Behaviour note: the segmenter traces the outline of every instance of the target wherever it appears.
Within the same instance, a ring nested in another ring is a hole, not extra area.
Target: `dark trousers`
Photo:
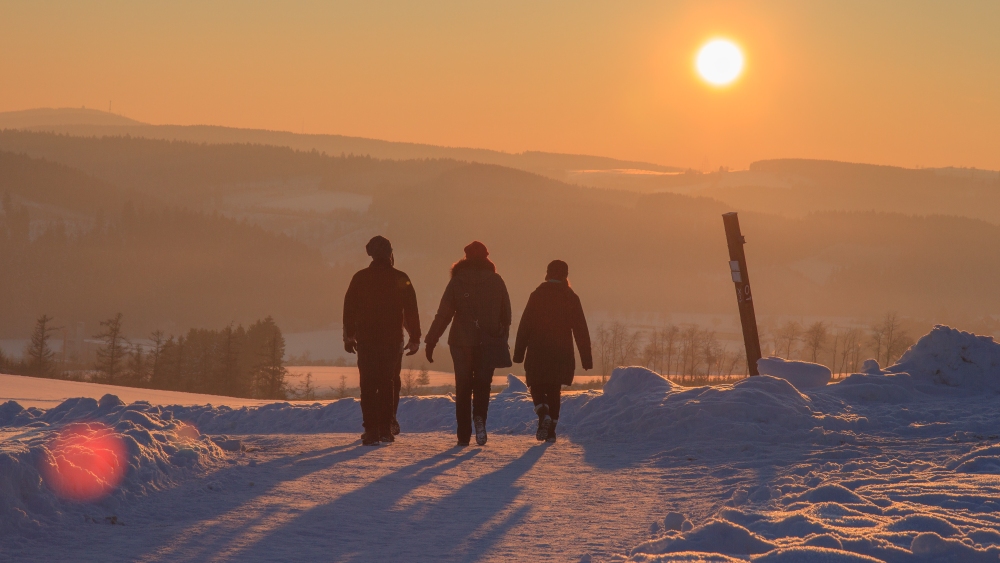
[[[392,419],[395,419],[398,411],[398,407],[400,395],[401,385],[401,379],[400,375],[401,367],[400,363],[400,369],[396,369],[396,374],[393,381],[394,390],[393,393],[394,401],[393,399]]]
[[[530,390],[533,402],[536,407],[541,404],[547,405],[548,409],[548,414],[553,420],[558,420],[560,407],[561,395],[561,385],[557,383],[548,383],[544,384],[538,384],[531,386]]]
[[[456,387],[455,399],[456,403],[457,435],[459,440],[466,441],[470,439],[472,431],[472,417],[481,417],[486,420],[490,397],[490,393],[494,369],[487,369],[484,364],[481,346],[452,346],[450,350],[454,362]]]
[[[402,350],[400,345],[378,346],[359,344],[357,352],[360,380],[362,417],[365,430],[380,436],[389,432],[389,425],[394,413],[394,401],[396,396],[394,390],[394,381],[398,380],[401,369]]]

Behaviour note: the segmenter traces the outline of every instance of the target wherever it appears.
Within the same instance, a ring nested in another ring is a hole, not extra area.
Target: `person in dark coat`
[[[555,441],[560,407],[561,385],[572,385],[576,365],[573,344],[574,339],[579,350],[583,369],[593,369],[590,335],[580,299],[570,286],[568,278],[568,265],[560,260],[554,260],[547,267],[546,279],[530,296],[518,327],[513,357],[515,363],[524,363],[527,384],[530,389],[539,423],[535,438],[541,441]]]
[[[448,343],[455,367],[457,436],[459,446],[468,445],[471,437],[471,425],[475,426],[477,444],[483,445],[487,442],[486,423],[494,366],[489,365],[483,353],[483,334],[507,340],[511,321],[511,307],[508,292],[503,279],[496,271],[494,263],[488,259],[489,252],[483,243],[475,241],[465,247],[465,257],[452,266],[451,278],[442,298],[435,318],[425,338],[427,360],[433,363],[433,351],[447,326],[452,323]]]
[[[370,266],[354,274],[346,294],[343,313],[343,333],[345,349],[348,353],[357,353],[360,378],[362,415],[365,431],[362,436],[363,445],[376,445],[382,442],[390,443],[394,441],[392,422],[395,417],[397,394],[395,381],[399,381],[403,351],[412,356],[418,351],[421,333],[416,296],[410,280],[406,274],[394,268],[393,251],[389,240],[377,235],[369,241],[365,249],[372,260]],[[403,347],[403,328],[409,335],[409,342]]]

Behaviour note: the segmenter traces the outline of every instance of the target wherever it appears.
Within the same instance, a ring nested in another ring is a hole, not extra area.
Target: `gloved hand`
[[[418,352],[420,345],[419,340],[410,339],[404,349],[406,352],[406,356],[410,356],[414,355]]]
[[[520,354],[515,354],[511,361],[514,363],[523,363],[524,359],[524,354],[522,353]]]
[[[436,346],[435,344],[425,343],[425,354],[428,362],[433,363],[433,351]]]
[[[354,338],[344,338],[344,347],[346,352],[352,354],[356,354],[357,340]]]

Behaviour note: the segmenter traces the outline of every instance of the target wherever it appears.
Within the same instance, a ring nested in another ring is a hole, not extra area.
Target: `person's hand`
[[[419,340],[410,339],[404,349],[406,352],[406,356],[410,356],[414,355],[418,352],[420,345]]]
[[[357,341],[355,338],[344,338],[344,345],[346,353],[354,354],[356,353]]]
[[[517,364],[523,363],[524,359],[523,355],[515,355],[512,359],[513,364],[514,363],[519,363]]]
[[[425,344],[425,354],[428,362],[432,363],[434,362],[433,357],[433,351],[436,345],[430,344]]]

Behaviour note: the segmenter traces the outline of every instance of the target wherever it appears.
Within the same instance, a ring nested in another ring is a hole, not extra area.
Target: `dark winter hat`
[[[373,258],[387,258],[393,251],[389,240],[381,236],[375,236],[367,243],[366,248],[367,254]]]
[[[488,257],[489,253],[485,245],[481,242],[477,241],[474,241],[464,248],[464,250],[467,259],[472,260],[478,259],[482,260]]]
[[[550,279],[562,281],[566,281],[568,277],[568,264],[561,260],[554,260],[547,265],[546,279]]]

